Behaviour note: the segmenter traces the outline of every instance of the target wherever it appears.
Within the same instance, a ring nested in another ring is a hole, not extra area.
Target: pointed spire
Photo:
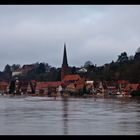
[[[63,56],[63,60],[61,70],[61,81],[68,73],[69,75],[69,68],[67,58],[66,45],[66,43],[64,43],[64,49]]]
[[[64,47],[63,60],[62,66],[68,66],[67,57],[66,47],[66,43],[64,43]]]

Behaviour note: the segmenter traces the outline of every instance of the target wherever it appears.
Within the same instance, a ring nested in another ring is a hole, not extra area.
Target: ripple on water
[[[129,134],[134,135],[139,134],[140,130],[140,120],[139,122],[140,114],[140,101],[135,99],[125,99],[127,100],[122,99],[94,98],[69,98],[65,99],[63,98],[43,97],[0,97],[0,125],[1,123],[0,130],[0,134],[48,134],[46,135],[53,134],[51,135],[60,134],[72,134],[79,135],[77,134],[84,135],[86,134],[91,135],[103,135],[107,134],[124,135],[122,134],[129,135]]]

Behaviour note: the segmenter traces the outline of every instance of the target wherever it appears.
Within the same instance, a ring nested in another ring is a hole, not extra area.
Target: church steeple
[[[62,66],[68,66],[67,56],[66,47],[66,43],[64,43],[64,48],[63,59]]]
[[[63,60],[61,70],[61,81],[65,76],[65,75],[69,74],[69,68],[67,58],[66,45],[66,43],[64,43],[64,49],[63,56]]]

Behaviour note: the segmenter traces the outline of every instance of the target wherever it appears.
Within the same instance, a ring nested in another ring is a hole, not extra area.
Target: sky
[[[20,64],[21,66],[25,64],[30,64],[38,62],[43,62],[47,63],[52,66],[57,67],[61,67],[62,63],[63,52],[64,46],[64,42],[66,43],[67,51],[68,62],[69,66],[75,66],[82,67],[86,61],[90,61],[98,66],[104,65],[105,63],[109,63],[113,60],[116,61],[118,57],[121,53],[125,51],[129,56],[134,55],[137,49],[140,45],[140,5],[0,5],[0,71],[4,71],[3,70],[6,64],[12,65],[13,64]]]

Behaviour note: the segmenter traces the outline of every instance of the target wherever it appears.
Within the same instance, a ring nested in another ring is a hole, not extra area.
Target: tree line
[[[118,57],[116,61],[113,61],[109,63],[107,63],[102,66],[97,66],[92,63],[93,62],[87,61],[86,61],[83,67],[87,69],[87,72],[85,73],[79,73],[78,71],[80,68],[73,66],[75,67],[71,67],[71,73],[73,74],[77,74],[77,73],[91,80],[122,80],[127,80],[131,82],[140,82],[140,49],[139,47],[134,56],[128,56],[126,52],[122,52]],[[35,66],[33,69],[25,74],[19,76],[20,79],[24,80],[28,80],[47,81],[60,81],[61,79],[61,68],[58,68],[50,66],[48,63],[43,62],[39,63],[38,62],[34,64]],[[20,64],[14,64],[11,66],[7,64],[4,69],[4,70],[0,72],[0,81],[9,81],[13,78],[12,76],[12,72],[20,68],[22,68]]]
[[[128,57],[126,52],[122,52],[119,56],[118,54],[118,58],[115,62],[113,61],[110,63],[104,64],[103,66],[97,67],[93,65],[89,65],[87,68],[88,70],[86,74],[86,77],[94,80],[109,80],[107,81],[114,80],[127,80],[134,83],[140,83],[140,47],[137,52],[136,52],[134,56],[130,56]]]

